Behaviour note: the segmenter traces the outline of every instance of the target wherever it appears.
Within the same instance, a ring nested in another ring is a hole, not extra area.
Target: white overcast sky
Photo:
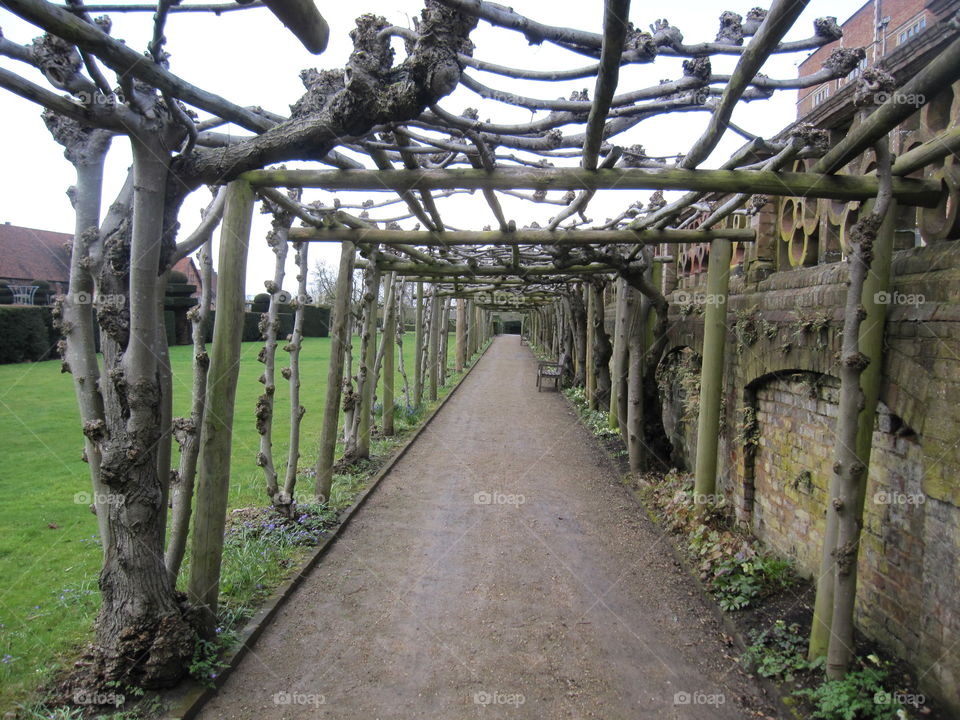
[[[358,0],[348,3],[319,3],[330,26],[329,48],[317,57],[306,51],[266,8],[222,14],[174,13],[166,26],[172,71],[190,82],[241,105],[258,105],[283,115],[303,92],[298,71],[307,67],[343,68],[352,46],[348,36],[357,16],[365,12],[383,15],[393,24],[409,28],[423,4],[405,0]],[[73,213],[64,191],[74,182],[73,169],[46,131],[37,106],[0,89],[4,133],[0,139],[0,222],[72,233]],[[587,66],[592,60],[548,44],[529,46],[520,34],[481,22],[471,36],[477,59],[528,69],[564,69]],[[686,43],[714,40],[721,11],[729,9],[744,14],[756,3],[735,4],[687,0],[676,4],[633,2],[629,19],[643,30],[661,16],[682,30]],[[686,152],[703,130],[709,116],[705,113],[687,113],[651,119],[612,140],[618,145],[642,144],[651,156]],[[539,2],[532,0],[512,0],[513,9],[545,23],[601,32],[603,0]],[[770,100],[741,105],[732,119],[743,128],[770,137],[795,118],[796,91],[780,91]],[[467,106],[480,109],[481,118],[501,122],[525,122],[534,117],[529,111],[482,99],[462,86],[439,104],[457,115]],[[559,98],[587,86],[593,96],[593,79],[556,83],[512,81],[495,75],[470,71],[488,86],[536,97]],[[438,203],[444,220],[459,228],[478,229],[495,222],[481,195],[453,197]],[[661,58],[652,64],[621,68],[618,93],[681,77],[680,59]],[[273,275],[273,256],[263,239],[268,226],[267,218],[256,216],[247,276],[247,294],[263,292],[263,280]],[[814,18],[831,15],[843,22],[863,4],[858,0],[812,0],[786,39],[811,37]],[[137,50],[144,50],[152,32],[151,13],[115,14],[112,34]],[[608,191],[597,195],[586,215],[600,222],[617,214],[635,200],[648,200],[648,191]],[[116,138],[108,161],[104,208],[109,205],[123,181],[130,158],[127,140]],[[505,213],[522,225],[535,219],[544,225],[559,206],[535,205],[501,195]],[[3,9],[0,1],[0,27],[5,38],[25,44],[41,32]],[[773,57],[762,70],[773,78],[795,77],[806,52]],[[210,198],[203,188],[186,201],[180,216],[182,232],[189,232],[199,220],[199,210]],[[704,167],[720,165],[744,141],[730,131]],[[0,65],[46,86],[39,72],[8,58],[0,58]],[[311,268],[317,259],[335,264],[335,248],[318,243],[311,246]],[[339,193],[343,203],[386,199],[389,195]],[[713,57],[714,72],[731,72],[736,56]],[[399,204],[371,213],[379,218],[402,213],[406,206]],[[304,199],[330,199],[330,194],[309,190]],[[293,263],[289,263],[287,287],[293,287]]]

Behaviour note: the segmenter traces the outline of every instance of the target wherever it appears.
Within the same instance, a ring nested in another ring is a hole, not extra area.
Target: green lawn
[[[78,493],[89,493],[90,483],[86,464],[81,461],[82,439],[71,378],[61,373],[59,361],[0,366],[0,427],[4,428],[0,451],[0,576],[5,580],[0,589],[0,713],[41,683],[61,660],[90,638],[91,623],[99,603],[97,580],[101,553],[96,533],[96,519],[88,509],[86,498],[74,501]],[[254,463],[260,440],[255,428],[254,407],[262,386],[257,380],[264,368],[256,359],[262,343],[243,344],[234,431],[230,508],[265,504],[263,473]],[[328,338],[307,338],[301,354],[301,403],[308,409],[302,423],[300,468],[310,467],[314,461],[321,419],[330,346]],[[279,376],[279,368],[288,364],[286,352],[278,351],[278,378],[273,432],[275,461],[282,478],[288,444],[289,422],[288,384]],[[185,415],[189,412],[191,347],[171,347],[176,415]],[[412,334],[407,335],[404,349],[405,363],[412,383],[413,349]],[[397,402],[402,402],[402,380],[398,371],[395,384]],[[312,485],[301,486],[300,495],[312,494]]]

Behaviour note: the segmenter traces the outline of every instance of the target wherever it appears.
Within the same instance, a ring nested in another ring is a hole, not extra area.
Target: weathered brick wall
[[[820,561],[820,547],[823,531],[823,511],[827,496],[826,481],[832,464],[830,439],[837,414],[837,395],[839,384],[831,377],[810,373],[799,373],[765,382],[756,392],[756,411],[758,440],[754,463],[753,491],[754,502],[752,515],[748,517],[754,532],[779,552],[795,559],[799,571],[807,577],[815,577]]]
[[[863,633],[912,662],[926,691],[960,711],[960,253],[955,241],[897,252],[894,262],[881,393],[868,486],[858,588],[857,621]],[[779,272],[756,282],[733,277],[728,305],[724,410],[720,448],[720,486],[736,508],[738,519],[776,550],[795,559],[801,572],[812,577],[819,565],[827,491],[833,459],[838,380],[837,361],[847,268],[842,262]],[[673,292],[668,358],[688,347],[692,353],[702,353],[702,300],[704,273],[681,280],[682,289]],[[684,438],[685,451],[674,458],[692,465],[696,423],[677,422],[682,372],[661,373],[668,431]]]

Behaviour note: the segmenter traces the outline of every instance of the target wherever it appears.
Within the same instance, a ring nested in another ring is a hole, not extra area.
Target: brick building
[[[866,55],[859,68],[846,77],[799,90],[797,104],[797,118],[802,117],[832,97],[867,67],[878,65],[886,57],[922,33],[939,19],[947,16],[956,10],[960,4],[955,0],[870,0],[842,24],[843,38],[815,50],[799,67],[799,77],[803,78],[820,70],[824,61],[834,49],[841,47],[866,49]]]
[[[8,222],[0,225],[0,281],[8,285],[30,287],[37,281],[49,282],[51,295],[66,293],[69,281],[71,235],[69,234],[12,225]],[[200,275],[191,257],[179,260],[173,269],[186,275],[187,283],[197,288],[196,297],[201,286]]]

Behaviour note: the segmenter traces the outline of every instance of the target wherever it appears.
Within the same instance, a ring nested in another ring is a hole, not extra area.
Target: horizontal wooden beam
[[[303,170],[281,169],[248,171],[242,177],[255,186],[319,188],[331,191],[352,190],[405,192],[410,190],[455,189],[599,190],[604,189],[639,190],[691,190],[702,192],[748,193],[782,196],[820,198],[853,201],[875,197],[879,188],[877,177],[837,176],[808,173],[732,170],[645,169],[641,168],[586,170],[579,168],[504,168],[492,171],[468,169],[370,170]],[[894,178],[893,194],[901,204],[935,207],[940,199],[940,186],[928,180]]]
[[[313,54],[320,54],[326,49],[329,36],[329,29],[326,22],[316,7],[314,0],[263,0],[264,3],[277,18],[298,38],[307,50]]]
[[[290,229],[289,241],[336,242],[347,240],[357,243],[376,243],[387,245],[435,246],[442,247],[461,245],[550,245],[573,246],[600,244],[629,244],[698,243],[721,239],[740,242],[753,242],[756,236],[755,230],[722,228],[710,231],[690,230],[581,230],[557,231],[526,229],[511,232],[489,231],[449,231],[441,232],[368,229],[322,229],[304,227]]]
[[[960,155],[960,126],[951,128],[923,144],[905,153],[897,158],[893,165],[892,171],[894,175],[904,176],[921,169],[950,155]]]
[[[391,262],[381,261],[376,264],[383,272],[394,272],[401,276],[408,277],[412,276],[424,281],[433,278],[459,278],[469,282],[471,278],[506,277],[518,277],[522,278],[533,277],[574,276],[601,274],[617,272],[616,268],[603,264],[594,264],[557,268],[553,266],[531,266],[515,268],[492,266],[480,266],[474,267],[464,264],[442,264],[430,265],[422,263]],[[369,260],[357,259],[355,267],[359,269],[368,268],[370,264]]]

